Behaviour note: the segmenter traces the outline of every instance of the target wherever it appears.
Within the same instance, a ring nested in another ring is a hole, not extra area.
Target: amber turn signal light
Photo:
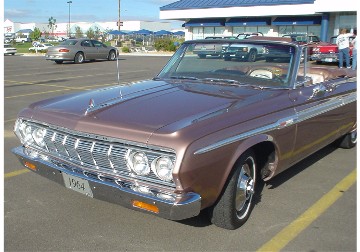
[[[143,202],[135,200],[133,200],[132,203],[133,206],[141,209],[155,213],[159,213],[159,208],[157,206]]]
[[[29,162],[25,161],[24,164],[24,166],[34,171],[36,171],[36,166],[33,164]]]

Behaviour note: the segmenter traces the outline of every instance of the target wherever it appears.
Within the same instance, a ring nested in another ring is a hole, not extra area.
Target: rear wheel
[[[85,59],[83,53],[79,52],[75,55],[75,56],[74,60],[76,64],[80,64],[84,62]]]
[[[115,50],[114,52],[113,50],[109,52],[108,59],[110,61],[114,61],[116,59],[116,55]]]
[[[217,226],[227,229],[237,229],[245,223],[249,217],[253,207],[253,197],[255,193],[255,186],[257,182],[257,176],[255,156],[253,152],[250,149],[241,156],[231,174],[223,193],[217,203],[212,208],[210,214],[211,222]]]
[[[347,134],[341,138],[339,143],[339,147],[346,149],[350,149],[356,146],[357,140],[357,132],[356,130]]]

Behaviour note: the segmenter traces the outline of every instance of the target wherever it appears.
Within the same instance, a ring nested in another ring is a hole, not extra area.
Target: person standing
[[[352,55],[352,69],[355,70],[356,70],[357,66],[357,32],[355,29],[354,33],[355,37],[351,42],[352,46],[353,46]]]
[[[338,47],[339,53],[339,68],[342,68],[343,66],[343,60],[345,56],[346,67],[349,68],[350,68],[350,51],[349,44],[350,46],[349,37],[353,34],[349,33],[346,33],[346,29],[341,29],[341,31],[337,38],[336,39],[336,43]]]

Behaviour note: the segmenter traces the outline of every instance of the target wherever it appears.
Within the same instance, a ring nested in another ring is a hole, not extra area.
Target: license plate
[[[328,62],[333,62],[333,59],[331,58],[325,58],[325,60],[323,61]]]
[[[65,187],[83,194],[90,197],[93,197],[93,194],[91,189],[87,180],[70,175],[63,172],[62,174],[64,181]]]

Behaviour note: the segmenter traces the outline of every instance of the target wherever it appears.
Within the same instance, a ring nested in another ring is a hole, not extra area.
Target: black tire
[[[75,56],[74,61],[76,64],[80,64],[84,62],[85,60],[84,54],[80,52],[78,52]]]
[[[55,63],[58,64],[62,64],[64,62],[61,60],[55,60]]]
[[[224,57],[224,61],[231,61],[231,57],[225,56]]]
[[[255,62],[257,57],[257,53],[256,50],[251,50],[248,55],[247,60],[249,62]]]
[[[232,230],[240,227],[247,221],[253,208],[254,202],[255,187],[257,182],[257,173],[255,156],[252,150],[248,150],[241,156],[229,177],[229,179],[222,194],[217,202],[210,210],[210,218],[212,223],[219,227]]]
[[[350,149],[356,146],[357,140],[357,132],[356,130],[354,131],[349,133],[342,137],[339,141],[339,147],[342,148],[346,149]]]
[[[109,52],[108,59],[109,61],[113,61],[116,60],[116,54],[114,50],[112,50]]]
[[[206,57],[207,56],[203,54],[199,54],[198,57],[201,59],[205,59]]]

